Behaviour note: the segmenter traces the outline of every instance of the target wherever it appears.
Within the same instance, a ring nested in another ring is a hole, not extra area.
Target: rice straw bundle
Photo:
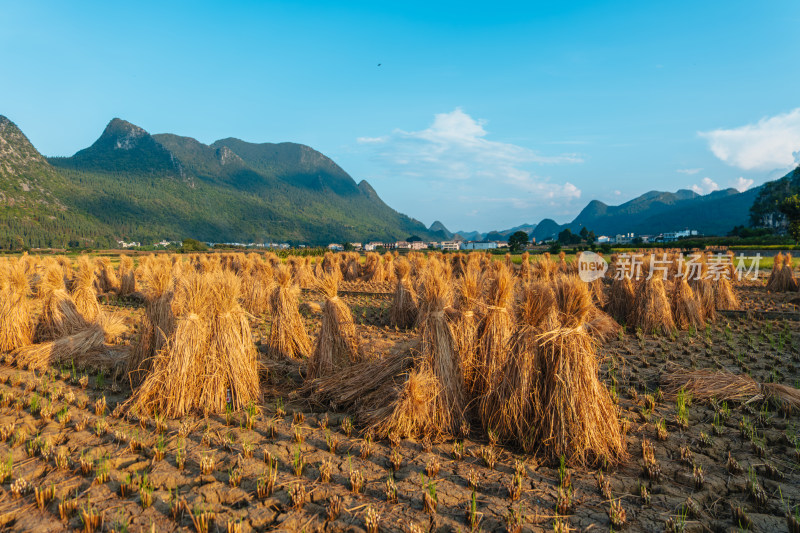
[[[589,313],[585,326],[588,333],[594,338],[600,340],[605,340],[618,335],[622,327],[614,318],[599,308],[593,305]]]
[[[687,330],[691,328],[700,329],[704,323],[703,318],[704,314],[701,305],[694,292],[684,277],[680,277],[675,279],[671,302],[672,310],[676,327],[681,330]]]
[[[334,274],[338,276],[341,276],[339,265],[339,256],[329,251],[324,253],[321,265],[321,272],[316,273],[318,277],[323,274],[329,275]]]
[[[321,327],[316,342],[314,350],[308,362],[306,379],[313,379],[335,373],[344,368],[362,360],[363,356],[350,309],[338,296],[338,280],[333,276],[326,276],[317,281],[317,289],[326,299],[323,310]]]
[[[791,386],[775,383],[765,383],[761,385],[762,394],[765,398],[775,400],[779,403],[782,410],[789,413],[800,410],[800,390]]]
[[[640,281],[636,290],[633,308],[630,317],[632,325],[647,333],[658,331],[668,335],[676,329],[669,300],[666,294],[664,283],[658,275],[651,278]]]
[[[67,279],[71,278],[73,274],[73,270],[71,261],[65,256],[61,255],[61,256],[56,257],[56,263],[61,267],[63,274],[64,278]]]
[[[72,290],[72,297],[79,312],[87,322],[94,322],[97,318],[101,311],[100,305],[97,298],[97,294],[95,290],[95,273],[91,266],[88,262],[83,262],[80,266]]]
[[[273,252],[266,252],[264,255],[264,260],[268,262],[273,268],[273,269],[282,263],[281,259]]]
[[[705,369],[694,370],[676,369],[665,375],[661,379],[665,394],[671,398],[676,396],[682,390],[696,400],[704,400],[713,398],[729,401],[746,401],[760,393],[760,386],[752,377],[746,374],[735,374],[730,372]]]
[[[260,262],[253,265],[253,268],[242,276],[242,305],[247,312],[255,316],[261,316],[266,314],[269,295],[273,283],[272,274],[272,267],[267,263]]]
[[[538,379],[535,416],[532,423],[533,437],[539,444],[543,453],[551,459],[566,457],[568,462],[578,464],[594,463],[603,460],[613,464],[625,457],[626,449],[616,410],[607,390],[598,378],[598,365],[595,344],[585,329],[584,325],[592,305],[586,286],[575,277],[563,277],[557,280],[554,291],[560,326],[537,337]]]
[[[305,287],[314,283],[315,277],[307,262],[311,258],[290,258],[288,262],[292,272],[292,278],[297,285],[301,287]],[[266,265],[271,273],[272,268]]]
[[[111,347],[107,343],[114,342],[126,329],[121,318],[115,315],[104,314],[99,316],[99,320],[95,323],[87,324],[84,328],[69,335],[60,337],[53,340],[21,347],[14,351],[11,355],[14,362],[21,367],[31,370],[40,370],[60,365],[69,362],[73,362],[78,366],[112,366],[116,363],[124,363],[124,358],[112,354],[110,361],[107,352]]]
[[[710,369],[689,370],[678,368],[664,375],[661,380],[666,395],[673,398],[682,390],[696,400],[702,400],[715,399],[721,401],[749,402],[754,400],[769,399],[777,401],[785,412],[791,412],[800,409],[800,390],[790,386],[774,383],[758,383],[750,376],[746,374],[736,374],[723,370],[719,371]]]
[[[605,290],[606,285],[604,279],[600,278],[589,282],[589,290],[592,297],[592,300],[596,307],[601,308],[605,308],[607,303],[607,298]]]
[[[532,264],[531,271],[531,277],[535,280],[545,281],[553,279],[556,268],[554,263],[550,259],[550,254],[546,252],[536,261]]]
[[[240,410],[259,397],[259,384],[257,364],[257,352],[253,342],[247,314],[239,304],[240,288],[239,278],[231,272],[213,275],[209,282],[212,287],[208,309],[209,335],[208,350],[205,360],[205,377],[203,383],[203,390],[195,409],[202,407],[203,412],[223,413],[228,405],[235,410]]]
[[[380,255],[373,252],[367,252],[365,262],[363,269],[362,279],[366,282],[383,282],[385,279],[385,274]]]
[[[768,278],[766,286],[767,290],[772,291],[776,291],[776,279],[780,277],[782,272],[783,267],[785,258],[781,252],[778,252],[773,258],[773,263],[769,278]]]
[[[133,259],[127,255],[121,255],[119,268],[120,290],[119,292],[120,296],[125,297],[132,295],[136,290],[136,282]]]
[[[489,392],[492,387],[496,386],[496,380],[502,379],[502,369],[505,364],[508,354],[508,344],[512,331],[513,323],[510,315],[513,292],[513,279],[507,268],[501,263],[496,263],[493,267],[493,272],[488,273],[485,315],[482,318],[478,328],[478,336],[477,353],[472,392],[478,395],[483,395]]]
[[[414,358],[414,367],[403,384],[394,387],[394,399],[366,416],[365,421],[376,436],[384,437],[391,433],[412,437],[425,436],[438,440],[458,432],[464,420],[464,385],[458,362],[458,354],[453,333],[444,310],[450,304],[451,294],[447,272],[438,260],[431,260],[425,272],[420,295],[420,339],[417,354]]]
[[[773,270],[767,285],[767,290],[777,292],[798,291],[798,284],[793,275],[792,262],[792,255],[787,253],[785,256],[777,255],[773,266]]]
[[[310,285],[314,281],[315,277],[314,266],[312,263],[312,259],[309,255],[304,258],[303,270],[302,268],[303,282],[303,287]]]
[[[104,257],[96,259],[96,264],[98,273],[97,277],[101,291],[101,293],[108,293],[112,292],[119,293],[120,287],[120,283],[108,257]]]
[[[466,271],[467,262],[465,254],[461,253],[457,253],[452,256],[450,263],[451,262],[453,277],[457,279],[462,277]]]
[[[495,432],[502,441],[517,445],[527,452],[533,451],[534,446],[532,425],[535,421],[539,373],[537,355],[539,335],[558,326],[558,321],[553,292],[550,283],[537,281],[528,284],[523,288],[522,295],[516,311],[517,325],[510,341],[510,355],[507,363],[502,370],[504,378],[497,380],[497,385],[480,400],[483,413],[481,421],[485,429]]]
[[[174,281],[170,267],[163,261],[150,261],[144,268],[142,274],[145,290],[146,305],[139,336],[131,352],[127,367],[127,371],[132,385],[140,382],[152,367],[152,360],[163,348],[174,327],[174,314],[172,308],[174,296]]]
[[[47,270],[39,286],[38,296],[42,301],[42,311],[35,327],[34,337],[37,342],[47,341],[70,335],[86,328],[88,322],[81,314],[71,296],[65,289],[62,271],[59,267],[54,266]]]
[[[698,302],[699,307],[702,313],[703,322],[714,322],[716,318],[716,300],[714,287],[709,279],[691,279],[689,284],[693,291]]]
[[[151,369],[143,378],[141,383],[126,404],[131,406],[132,411],[145,413],[157,411],[172,416],[179,416],[190,411],[194,403],[192,399],[200,396],[199,390],[202,386],[206,375],[205,357],[208,351],[209,323],[204,318],[207,314],[208,300],[211,289],[206,283],[201,273],[190,274],[179,281],[180,297],[175,325],[172,333],[152,360]]]
[[[10,352],[19,348],[30,345],[33,341],[33,325],[31,315],[30,303],[28,299],[30,288],[24,266],[17,262],[0,270],[0,323],[0,353]]]
[[[735,310],[739,308],[739,301],[736,295],[731,282],[729,278],[723,276],[714,282],[714,292],[716,309],[729,310]]]
[[[359,254],[350,254],[347,259],[344,263],[343,276],[344,281],[354,281],[358,280],[361,275],[361,271],[360,258]]]
[[[435,410],[441,412],[439,418],[442,424],[441,430],[447,432],[460,428],[464,411],[464,382],[458,362],[458,351],[452,328],[445,314],[445,309],[452,304],[452,292],[448,269],[438,260],[430,263],[422,282],[419,313],[422,318],[420,325],[420,342],[419,351],[426,365],[429,366],[441,385],[441,392],[434,400]]]
[[[480,276],[477,266],[471,264],[462,275],[456,287],[454,306],[455,313],[452,326],[460,363],[460,368],[467,390],[471,389],[473,384],[475,371],[478,327],[479,317],[475,314],[480,304],[481,293]]]
[[[293,283],[289,267],[282,265],[277,268],[275,281],[278,282],[273,288],[269,298],[269,308],[272,319],[272,324],[268,338],[267,345],[273,355],[293,359],[300,359],[308,357],[311,352],[311,342],[298,309],[298,303],[299,287]],[[326,275],[338,277],[338,269],[333,269],[333,259],[328,263],[331,268]]]
[[[522,261],[518,273],[519,277],[524,281],[529,281],[532,277],[532,272],[529,253],[527,251],[522,253],[521,257]]]
[[[239,304],[239,281],[233,270],[223,272],[216,271],[209,274],[191,273],[182,278],[175,300],[176,324],[172,334],[154,359],[152,369],[125,405],[132,412],[138,414],[161,413],[170,417],[181,417],[191,412],[214,413],[224,412],[227,407],[237,410],[258,399],[257,357],[246,314]]]
[[[397,279],[397,283],[393,300],[390,310],[390,318],[391,324],[398,328],[407,329],[413,327],[417,321],[418,309],[417,296],[409,277],[411,266],[407,260],[401,258],[394,261],[394,265]]]
[[[321,405],[327,405],[334,409],[350,409],[357,406],[359,418],[385,419],[388,414],[387,407],[391,400],[396,397],[404,382],[397,386],[396,381],[405,382],[406,373],[411,367],[414,358],[406,351],[375,360],[367,360],[345,368],[334,374],[307,382],[303,389],[309,391],[312,400]],[[426,404],[429,398],[425,398]]]
[[[428,436],[438,440],[444,436],[445,428],[437,423],[436,415],[439,414],[433,406],[434,402],[441,396],[441,384],[429,367],[423,365],[412,369],[390,390],[380,389],[370,395],[382,398],[383,402],[369,402],[375,407],[371,409],[362,409],[364,421],[369,431],[383,439],[392,433],[402,437],[411,437]]]
[[[396,280],[394,265],[395,256],[390,253],[391,252],[386,252],[383,256],[384,266],[385,282],[394,283]]]
[[[42,277],[37,287],[36,294],[37,299],[44,301],[50,297],[52,293],[58,290],[65,290],[66,288],[65,278],[62,269],[56,265],[51,265],[46,268]]]
[[[411,274],[412,278],[416,278],[421,277],[425,267],[426,263],[425,256],[418,252],[410,252],[407,257],[409,262],[411,266]]]

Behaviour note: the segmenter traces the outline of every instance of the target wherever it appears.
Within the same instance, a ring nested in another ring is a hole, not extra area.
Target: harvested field
[[[585,295],[572,304],[563,295],[556,311],[537,326],[531,310],[520,320],[524,293],[529,307],[540,300],[530,295],[559,283],[559,260],[530,270],[538,284],[532,294],[521,290],[526,280],[517,278],[511,313],[481,290],[469,308],[479,320],[491,313],[508,313],[514,328],[509,343],[525,341],[505,356],[513,363],[515,354],[552,357],[553,327],[566,339],[558,350],[569,350],[578,335],[583,375],[597,365],[596,380],[607,390],[621,430],[619,461],[588,460],[561,463],[546,443],[498,434],[480,420],[480,413],[502,409],[502,398],[520,398],[519,392],[465,397],[464,423],[445,439],[435,435],[406,438],[391,433],[381,440],[364,431],[358,400],[349,405],[318,401],[303,358],[277,357],[268,346],[274,318],[270,313],[246,316],[258,358],[259,396],[241,409],[194,409],[181,418],[166,418],[157,411],[136,413],[124,407],[140,385],[125,373],[139,334],[146,332],[147,299],[129,295],[118,283],[97,296],[102,316],[116,316],[127,327],[87,357],[61,361],[59,367],[31,370],[17,365],[9,351],[0,367],[0,527],[22,531],[203,531],[204,520],[210,531],[551,531],[555,530],[702,531],[727,531],[746,526],[755,531],[791,531],[800,495],[800,413],[793,402],[800,380],[800,336],[793,293],[767,292],[765,280],[733,284],[742,313],[717,312],[715,322],[679,330],[623,328],[604,339],[592,336],[575,317],[594,308]],[[339,281],[337,298],[350,310],[363,361],[351,363],[370,368],[393,357],[441,357],[429,347],[419,348],[420,328],[400,329],[391,324],[391,310],[397,281]],[[121,280],[135,267],[135,287],[147,294],[147,281],[139,269],[168,268],[177,280],[201,271],[214,278],[236,271],[240,253],[227,258],[177,258],[177,262],[126,262]],[[313,343],[320,333],[325,302],[336,298],[332,291],[320,296],[301,274],[282,297],[299,308],[300,324]],[[548,392],[532,372],[524,379],[531,403],[542,417],[552,414],[541,400]],[[441,343],[452,311],[439,303],[429,311]],[[331,255],[319,275],[359,270]],[[40,318],[44,304],[33,285],[28,299],[32,325]],[[715,378],[742,376],[708,397],[700,387]],[[158,357],[190,352],[190,345],[173,346],[174,334],[168,333]],[[426,259],[413,257],[412,282],[418,293],[427,267]],[[711,380],[692,382],[693,397],[674,384],[700,370]],[[558,405],[591,406],[592,398],[570,397],[563,391]],[[177,329],[184,328],[193,308],[177,302]],[[29,257],[31,272],[48,270],[47,261]],[[373,257],[369,278],[389,267]],[[550,363],[544,367],[552,383],[563,371]],[[386,386],[406,384],[403,372],[391,376]],[[196,313],[218,329],[228,322]],[[368,387],[379,373],[356,376]],[[747,316],[746,311],[770,312],[771,319]],[[227,389],[224,375],[206,369]],[[555,272],[554,277],[536,277],[541,269]],[[247,257],[251,264],[272,259]],[[480,280],[490,286],[491,275]]]

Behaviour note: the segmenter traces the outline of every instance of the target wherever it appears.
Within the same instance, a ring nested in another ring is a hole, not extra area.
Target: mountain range
[[[466,240],[505,240],[516,231],[524,231],[539,242],[555,237],[566,228],[578,233],[583,226],[599,236],[633,232],[639,235],[691,229],[706,235],[724,235],[735,226],[756,224],[788,194],[800,192],[800,169],[782,178],[743,192],[726,188],[703,196],[687,189],[673,192],[652,191],[615,207],[593,199],[572,222],[560,224],[551,219],[487,233],[472,231],[451,232],[438,220],[429,227],[390,208],[366,181],[358,182],[328,157],[310,147],[294,143],[251,143],[229,137],[207,145],[189,137],[168,134],[152,134],[122,119],[112,119],[95,143],[69,157],[43,157],[14,123],[0,115],[0,248],[86,246],[99,247],[112,246],[119,240],[152,243],[162,239],[179,240],[190,237],[210,242],[284,242],[315,245],[349,241],[394,241],[416,236],[424,240],[449,240],[459,236]]]
[[[43,157],[13,122],[0,115],[0,214],[0,246],[59,247],[67,245],[108,246],[120,240],[149,243],[190,237],[209,242],[282,242],[324,245],[333,242],[376,240],[396,241],[415,234],[424,239],[443,238],[420,222],[389,208],[366,181],[357,182],[329,158],[307,146],[294,143],[256,144],[229,137],[206,145],[194,139],[170,134],[151,135],[140,127],[120,119],[112,119],[95,143],[70,157]]]
[[[576,234],[584,227],[598,235],[614,236],[618,234],[654,235],[687,229],[695,230],[704,235],[725,235],[737,225],[748,226],[752,219],[751,207],[763,204],[765,191],[776,189],[785,190],[786,186],[778,187],[770,184],[783,182],[778,180],[741,192],[733,188],[715,191],[703,196],[691,190],[680,190],[674,192],[651,191],[618,206],[611,206],[594,199],[570,222],[561,225],[548,217],[537,224],[526,224],[513,228],[485,233],[474,231],[459,231],[455,233],[466,240],[505,240],[512,233],[521,229],[539,242],[557,237],[558,233],[568,228]],[[789,180],[789,175],[781,180]]]

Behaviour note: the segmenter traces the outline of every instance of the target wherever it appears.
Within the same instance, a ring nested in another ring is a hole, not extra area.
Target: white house
[[[698,236],[698,230],[689,230],[684,230],[673,232],[666,232],[661,235],[660,240],[664,242],[673,242],[679,240],[677,239],[693,236]]]
[[[632,242],[635,236],[635,234],[631,232],[632,233],[621,234],[617,234],[615,238],[615,242],[621,244],[627,244]]]
[[[461,250],[480,250],[497,249],[497,243],[490,241],[471,241],[469,242],[465,242],[461,244]]]
[[[442,241],[438,247],[445,251],[457,251],[460,249],[459,242],[455,241]]]

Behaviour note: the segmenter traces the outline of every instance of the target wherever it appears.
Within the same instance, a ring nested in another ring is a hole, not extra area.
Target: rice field
[[[562,257],[522,255],[519,262],[481,254],[337,255],[282,260],[271,254],[224,254],[61,258],[29,256],[0,260],[0,528],[18,531],[537,531],[604,530],[655,531],[800,531],[800,360],[798,294],[791,258],[776,257],[758,281],[712,280],[707,259],[700,256],[699,279],[683,280],[679,257],[666,250],[671,259],[664,278],[614,279],[614,266],[605,279],[585,283],[576,276],[577,264]]]

